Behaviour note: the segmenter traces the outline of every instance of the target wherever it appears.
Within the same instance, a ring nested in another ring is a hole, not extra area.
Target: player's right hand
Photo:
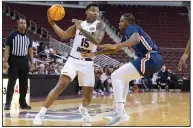
[[[186,68],[187,66],[186,61],[188,57],[188,55],[187,54],[183,54],[183,55],[180,60],[178,67],[178,70],[181,71],[182,69],[183,64]]]
[[[3,69],[6,70],[7,70],[9,66],[8,63],[9,62],[3,62]]]

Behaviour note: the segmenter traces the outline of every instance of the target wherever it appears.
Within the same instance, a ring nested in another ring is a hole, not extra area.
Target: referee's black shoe
[[[20,104],[20,109],[29,109],[27,110],[31,109],[31,106],[30,106],[26,104],[27,105],[23,105],[21,106]]]
[[[10,105],[5,104],[4,109],[5,110],[10,110]]]

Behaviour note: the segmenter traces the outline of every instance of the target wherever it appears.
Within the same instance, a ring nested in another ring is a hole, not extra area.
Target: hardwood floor
[[[119,126],[190,126],[190,93],[174,92],[149,92],[151,93],[128,94],[127,99],[127,103],[125,107],[126,111],[130,116],[130,121],[120,123]],[[83,99],[80,98],[73,98],[75,99],[59,100],[55,101],[47,113],[44,120],[44,126],[82,126],[81,116],[78,111],[78,107]],[[24,110],[20,110],[18,104],[12,104],[10,111],[3,111],[3,126],[33,126],[32,121],[35,116],[39,111],[43,103],[44,102],[32,102],[30,105],[32,106],[32,110],[28,111]],[[93,98],[92,104],[89,107],[89,112],[92,118],[91,126],[105,126],[107,121],[102,118],[104,117],[112,116],[112,111],[114,111],[115,106],[113,102],[113,96],[102,96]]]

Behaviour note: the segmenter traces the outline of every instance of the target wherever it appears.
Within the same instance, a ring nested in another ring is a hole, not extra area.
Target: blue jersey
[[[139,33],[140,39],[140,43],[132,47],[135,51],[136,56],[141,57],[145,57],[146,53],[149,51],[158,51],[156,52],[160,53],[160,50],[153,40],[143,31],[143,29],[136,25],[128,25],[128,27],[127,27],[121,42],[123,42],[129,39],[132,34],[136,32]]]

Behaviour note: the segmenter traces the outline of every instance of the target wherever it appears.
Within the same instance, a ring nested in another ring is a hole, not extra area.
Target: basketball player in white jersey
[[[97,47],[101,42],[104,36],[105,32],[105,25],[101,22],[96,20],[96,19],[99,14],[99,10],[98,5],[94,4],[91,4],[86,7],[86,16],[87,14],[86,20],[81,22],[78,20],[74,19],[71,21],[75,23],[75,24],[67,29],[68,30],[64,31],[59,27],[50,19],[49,14],[49,9],[48,12],[48,20],[52,27],[59,37],[63,39],[67,39],[75,36],[72,49],[69,57],[65,65],[61,71],[61,74],[58,82],[54,89],[51,90],[46,99],[40,111],[36,116],[33,122],[36,125],[42,125],[42,121],[48,109],[57,98],[59,94],[63,91],[74,78],[78,75],[79,82],[79,86],[83,86],[83,101],[79,108],[79,112],[81,113],[84,123],[90,123],[91,119],[89,114],[87,110],[87,108],[90,103],[92,98],[95,81],[94,72],[94,66],[93,58],[82,58],[80,53],[84,52],[88,53],[96,51]]]

